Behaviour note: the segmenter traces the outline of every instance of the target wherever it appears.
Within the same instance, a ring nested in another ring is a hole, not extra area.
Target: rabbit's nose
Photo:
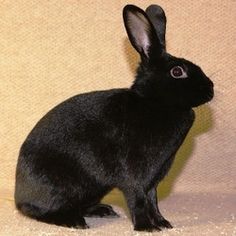
[[[206,79],[203,84],[200,85],[200,89],[201,91],[205,91],[209,89],[209,90],[213,90],[214,86],[214,84],[210,79],[206,77]]]
[[[209,79],[208,79],[204,82],[206,83],[201,84],[199,87],[199,91],[204,94],[205,94],[205,95],[210,101],[213,98],[214,94],[214,86],[213,82]]]
[[[208,82],[210,87],[211,85],[212,89],[214,87],[214,83],[209,79]]]
[[[209,80],[206,84],[200,86],[200,91],[204,93],[205,93],[209,100],[211,100],[213,98],[214,94],[214,86],[213,82]]]
[[[212,99],[214,95],[214,91],[213,86],[214,86],[212,82],[212,86],[210,87],[209,94],[209,98]]]

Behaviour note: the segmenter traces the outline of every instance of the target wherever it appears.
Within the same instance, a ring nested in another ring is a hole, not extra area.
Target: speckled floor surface
[[[164,216],[173,223],[174,228],[170,230],[164,230],[160,232],[154,232],[150,233],[146,232],[138,232],[134,231],[125,206],[119,199],[123,199],[118,191],[113,191],[104,201],[109,203],[113,203],[113,207],[120,216],[120,218],[109,219],[89,218],[85,218],[90,228],[85,230],[71,229],[50,225],[32,220],[21,215],[15,210],[12,201],[4,200],[0,200],[0,213],[1,217],[0,222],[0,235],[5,236],[9,235],[26,236],[32,235],[37,236],[90,235],[103,236],[107,235],[111,236],[126,235],[161,235],[165,236],[174,235],[196,235],[215,236],[219,235],[236,236],[236,209],[235,194],[229,193],[214,192],[204,193],[195,193],[191,192],[185,193],[176,193],[169,196],[160,202],[160,207]],[[114,205],[115,203],[120,206]]]

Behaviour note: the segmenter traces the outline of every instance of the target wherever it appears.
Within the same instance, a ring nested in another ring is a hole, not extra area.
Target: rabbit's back
[[[57,141],[59,145],[60,143],[67,135],[72,135],[78,130],[81,134],[84,128],[83,126],[86,122],[90,122],[97,121],[101,118],[102,112],[107,101],[110,97],[119,92],[123,89],[113,89],[115,90],[99,91],[93,92],[77,95],[66,100],[58,105],[52,109],[37,123],[28,136],[26,140],[33,142],[39,141],[40,137],[43,136],[43,139],[39,142],[52,141]]]

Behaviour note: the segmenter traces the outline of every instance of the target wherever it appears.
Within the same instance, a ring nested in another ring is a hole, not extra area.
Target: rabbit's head
[[[175,107],[195,107],[211,100],[214,93],[212,81],[204,74],[200,67],[185,59],[175,57],[167,53],[165,43],[166,19],[164,11],[160,6],[154,5],[149,6],[145,12],[141,9],[133,5],[127,5],[123,11],[124,22],[130,42],[139,54],[140,54],[141,60],[140,66],[138,67],[136,79],[133,84],[132,89],[141,96],[158,101],[160,105]]]

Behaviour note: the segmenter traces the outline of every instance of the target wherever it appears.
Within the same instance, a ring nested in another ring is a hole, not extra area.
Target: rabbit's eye
[[[170,73],[173,78],[178,78],[176,79],[182,78],[186,78],[188,77],[187,74],[181,66],[177,66],[173,67],[170,71]]]

